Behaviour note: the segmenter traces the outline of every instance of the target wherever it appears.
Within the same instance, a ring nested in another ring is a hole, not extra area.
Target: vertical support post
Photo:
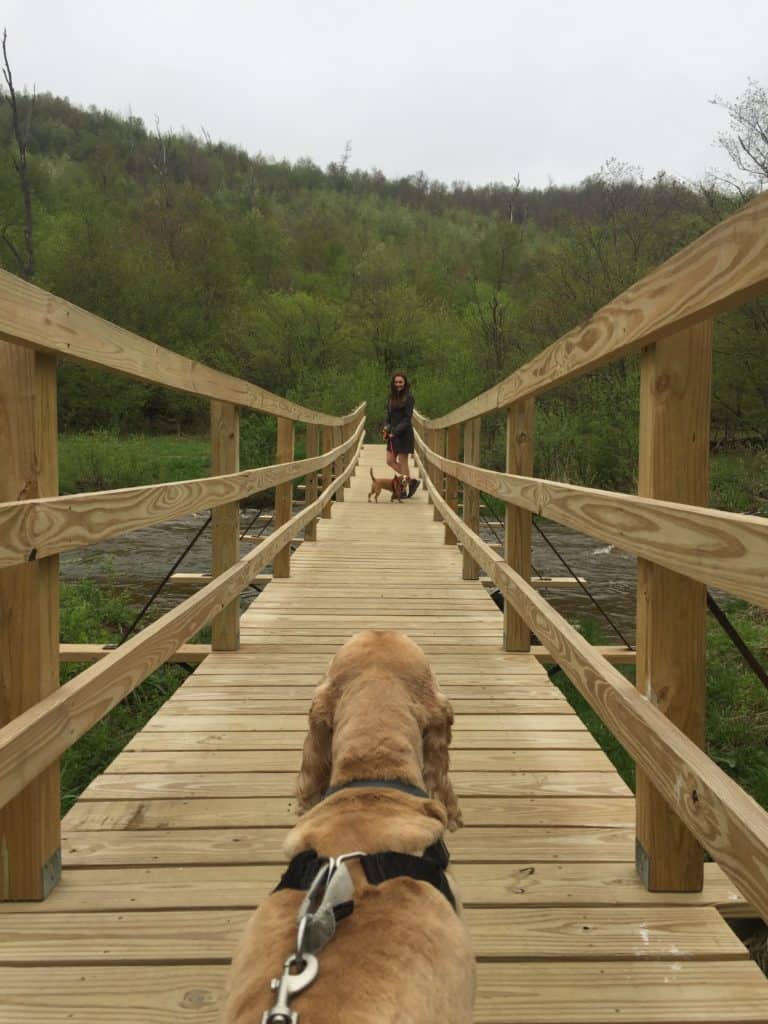
[[[282,417],[277,417],[277,444],[276,463],[292,462],[294,458],[295,432],[295,426],[292,420]],[[289,521],[292,516],[293,482],[289,481],[275,486],[275,527],[279,527]],[[273,578],[288,578],[290,574],[290,544],[287,544],[275,557],[273,561]]]
[[[694,505],[708,505],[708,471],[712,346],[712,321],[706,320],[643,350],[641,359],[639,495]],[[638,558],[637,651],[637,688],[692,740],[703,748],[705,743],[706,688],[706,585]],[[638,767],[636,802],[637,825],[636,864],[640,877],[650,891],[696,892],[703,886],[703,853],[699,844],[651,784],[645,773]]]
[[[428,448],[434,448],[434,430],[425,426],[423,429],[422,435],[424,442]],[[424,476],[434,481],[434,475],[425,460],[423,471]],[[433,504],[432,498],[427,488],[424,489],[427,490],[427,498],[429,504]]]
[[[335,481],[343,472],[345,464],[345,456],[341,455],[334,461],[334,468],[333,477]],[[333,446],[336,447],[340,445],[344,438],[342,426],[336,426],[332,428]],[[344,488],[342,487],[336,492],[335,499],[338,502],[344,502]]]
[[[239,408],[231,403],[212,400],[210,404],[211,422],[211,472],[215,476],[238,472],[240,467],[239,454],[240,439]],[[212,509],[212,572],[215,577],[236,563],[239,557],[239,500]],[[239,598],[230,602],[212,621],[212,649],[219,651],[238,650],[240,641]]]
[[[58,642],[59,637],[58,560],[56,556],[0,570],[0,727],[59,688]],[[25,500],[58,494],[56,376],[56,357],[34,353],[7,342],[0,342],[0,421],[3,425],[3,443],[0,447],[0,501]],[[61,868],[59,803],[60,797],[59,764],[57,760],[0,811],[0,901],[44,900],[59,881]]]
[[[322,448],[323,452],[329,452],[333,447],[333,428],[329,426],[323,426],[322,431],[323,443]],[[333,465],[329,463],[322,471],[322,489],[325,490],[330,486],[333,476]],[[332,502],[329,500],[322,509],[322,518],[330,519],[332,514]]]
[[[320,455],[320,427],[316,424],[308,424],[306,436],[306,452],[308,459]],[[309,505],[318,497],[318,472],[311,472],[305,479],[305,505]],[[312,542],[317,541],[317,519],[313,519],[304,529],[304,540]]]
[[[349,440],[353,434],[355,429],[355,424],[351,422],[341,427],[343,441]],[[353,453],[351,449],[344,457],[343,462],[343,468],[346,469],[349,465],[353,457]],[[344,484],[345,489],[351,487],[351,476],[347,478]]]
[[[446,428],[434,429],[433,436],[433,450],[440,455],[445,455]],[[445,475],[442,470],[438,468],[433,468],[433,481],[440,497],[445,497]],[[436,506],[433,509],[433,520],[438,522],[441,521],[441,517]]]
[[[446,457],[454,461],[458,461],[459,455],[460,433],[460,425],[456,424],[446,429]],[[456,477],[446,474],[445,491],[446,501],[451,509],[456,513],[458,502],[458,481]],[[455,545],[457,541],[455,536],[446,523],[444,527],[444,543],[448,545]]]
[[[463,430],[463,462],[468,465],[480,465],[481,417],[465,422]],[[466,483],[463,486],[463,519],[466,525],[475,533],[479,533],[480,523],[480,505],[479,490]],[[465,549],[463,555],[462,578],[466,580],[477,580],[480,575],[480,569]]]
[[[507,442],[506,467],[507,473],[528,476],[533,474],[533,438],[534,398],[528,397],[512,404],[507,410]],[[505,515],[505,538],[504,549],[506,562],[525,580],[530,581],[531,569],[531,513],[524,509],[508,504]],[[506,600],[504,612],[504,651],[526,652],[530,651],[530,631],[527,625],[514,609],[510,602]]]

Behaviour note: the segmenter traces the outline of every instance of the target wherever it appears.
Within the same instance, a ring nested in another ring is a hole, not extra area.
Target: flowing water
[[[86,580],[118,587],[136,611],[142,606],[207,519],[208,512],[185,517],[170,523],[144,528],[84,549],[63,554],[61,558],[61,576],[66,583]],[[539,526],[575,574],[585,578],[587,589],[605,610],[627,640],[634,644],[636,559],[618,549],[548,520],[539,520]],[[579,588],[558,589],[551,588],[542,592],[553,606],[571,622],[588,617],[599,621],[604,642],[616,645],[623,642],[601,615],[590,598]],[[570,573],[534,527],[533,536],[533,575],[563,577]],[[211,565],[211,531],[209,526],[202,534],[176,570],[180,572],[209,572]],[[153,614],[167,611],[195,591],[200,584],[174,583],[163,588],[153,606]],[[482,527],[482,537],[489,542],[500,540],[504,530]],[[245,510],[241,517],[241,533],[254,518],[255,510]],[[252,590],[243,595],[242,604],[247,606],[257,593]],[[244,542],[241,547],[242,555],[252,549],[252,544]],[[250,531],[253,535],[266,526],[260,523]]]

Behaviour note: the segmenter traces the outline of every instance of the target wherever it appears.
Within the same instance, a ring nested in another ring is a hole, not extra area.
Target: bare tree
[[[18,155],[12,158],[19,180],[24,209],[23,250],[22,252],[8,235],[9,225],[4,224],[0,229],[0,236],[18,264],[22,276],[28,281],[33,277],[35,268],[33,230],[32,195],[27,158],[27,144],[35,98],[34,90],[28,104],[25,123],[22,127],[17,94],[14,87],[12,74],[7,51],[7,30],[4,30],[2,42],[3,62],[3,76],[7,90],[0,89],[0,101],[10,105],[13,133],[16,143]]]
[[[717,96],[711,102],[727,111],[730,118],[729,131],[720,133],[717,137],[717,141],[740,171],[748,176],[751,186],[761,190],[768,185],[768,90],[754,79],[750,79],[746,91],[734,101],[727,101]],[[728,181],[732,185],[739,188],[738,182]]]

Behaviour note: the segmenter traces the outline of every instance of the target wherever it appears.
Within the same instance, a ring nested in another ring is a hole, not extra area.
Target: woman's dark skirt
[[[392,449],[395,454],[414,454],[414,436],[412,428],[407,428],[405,431],[398,435],[390,437]]]

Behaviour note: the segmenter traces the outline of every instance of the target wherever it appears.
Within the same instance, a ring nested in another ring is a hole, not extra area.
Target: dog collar
[[[325,793],[323,799],[345,789],[354,788],[384,788],[393,789],[407,793],[411,795],[427,799],[429,798],[429,794],[424,790],[418,787],[396,780],[368,779],[360,779],[351,781],[328,788]]]

